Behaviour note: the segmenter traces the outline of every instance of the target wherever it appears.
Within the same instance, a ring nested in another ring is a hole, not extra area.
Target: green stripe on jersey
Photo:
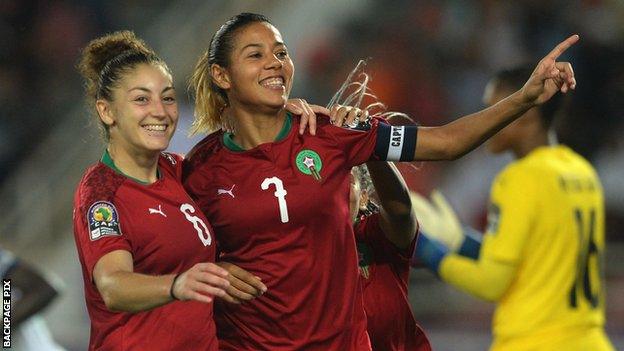
[[[130,176],[122,172],[114,163],[107,149],[106,149],[104,154],[101,159],[101,162],[107,166],[112,169],[117,173],[126,177],[140,184],[145,185],[150,185],[150,183],[145,181],[140,180],[136,178]],[[157,169],[157,177],[159,180],[160,176],[160,172],[158,168]]]
[[[233,134],[226,131],[223,135],[223,142],[225,147],[231,151],[240,152],[246,151],[245,149],[233,141]],[[292,117],[290,113],[291,112],[287,112],[286,118],[283,126],[282,127],[275,140],[275,142],[283,140],[287,136],[291,129],[292,123]]]

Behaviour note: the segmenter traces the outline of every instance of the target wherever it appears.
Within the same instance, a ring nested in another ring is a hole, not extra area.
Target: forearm
[[[525,102],[518,91],[494,105],[478,112],[460,118],[441,127],[420,127],[415,151],[415,160],[451,160],[459,158],[474,149],[514,120],[518,118],[531,108],[533,104]]]
[[[440,264],[438,273],[441,279],[457,288],[474,296],[489,301],[497,301],[501,298],[508,288],[514,276],[515,266],[487,259],[475,260],[461,256],[457,254],[449,253],[442,260]]]
[[[414,238],[416,230],[416,217],[413,210],[408,188],[398,170],[393,164],[386,162],[368,162],[367,166],[380,203],[382,218],[382,228],[388,238],[396,245],[401,248],[407,247]]]
[[[153,276],[130,272],[121,271],[110,274],[102,278],[98,283],[98,288],[107,307],[113,311],[138,312],[152,309],[172,301],[170,294],[170,290],[172,285],[174,276],[173,274],[158,276]]]

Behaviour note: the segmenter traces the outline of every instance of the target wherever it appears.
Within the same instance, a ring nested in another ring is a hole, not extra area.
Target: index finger
[[[557,45],[546,57],[556,60],[560,55],[579,40],[579,35],[575,34],[574,34],[562,42]]]

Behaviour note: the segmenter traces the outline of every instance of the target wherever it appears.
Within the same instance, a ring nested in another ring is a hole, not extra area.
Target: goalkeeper
[[[602,256],[604,249],[604,204],[601,184],[592,165],[566,146],[556,145],[551,127],[560,103],[559,94],[543,105],[530,110],[491,139],[487,148],[494,153],[511,151],[517,159],[497,175],[491,189],[487,228],[484,235],[474,235],[473,230],[461,226],[452,209],[439,192],[433,192],[430,201],[414,193],[412,200],[422,229],[412,262],[425,265],[446,282],[476,297],[498,303],[493,320],[493,343],[490,350],[564,350],[568,351],[585,350],[601,351],[614,349],[604,331],[605,313]],[[521,87],[531,70],[526,67],[499,72],[490,82],[485,92],[484,100],[491,105]]]

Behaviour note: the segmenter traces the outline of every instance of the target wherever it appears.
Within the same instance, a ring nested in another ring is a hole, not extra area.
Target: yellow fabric
[[[584,159],[565,146],[537,148],[523,158],[511,164],[498,175],[492,186],[487,230],[482,244],[479,260],[488,260],[515,267],[515,273],[508,287],[499,299],[493,321],[494,342],[491,350],[614,350],[603,332],[604,319],[604,292],[602,279],[601,256],[604,249],[604,204],[601,184],[592,166]],[[588,267],[588,281],[584,279],[585,267]]]
[[[477,261],[454,253],[451,253],[446,255],[440,264],[439,273],[441,279],[461,290],[483,299],[490,301],[496,301],[507,289],[514,276],[515,266],[487,259],[481,259]]]

